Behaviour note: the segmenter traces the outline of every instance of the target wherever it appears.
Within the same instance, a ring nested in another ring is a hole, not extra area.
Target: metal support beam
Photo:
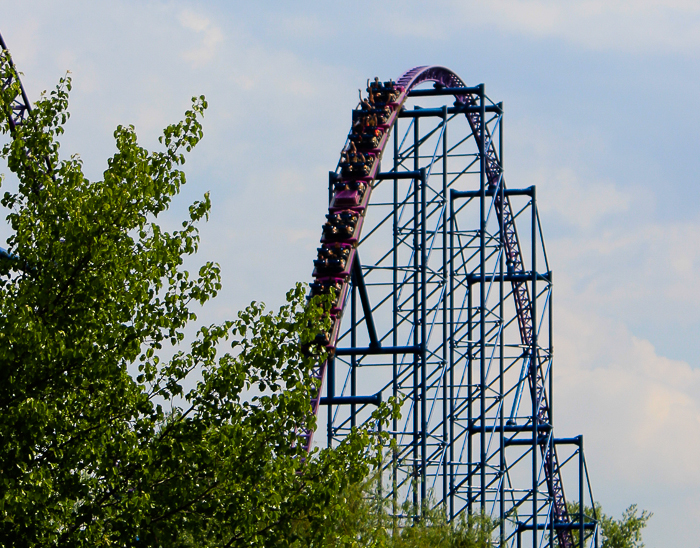
[[[514,196],[532,196],[536,187],[532,186],[521,189],[503,189],[502,195],[507,197]],[[477,198],[481,196],[480,191],[462,191],[451,189],[450,193],[450,197],[452,200],[460,198]],[[495,190],[486,190],[484,194],[488,197],[492,197],[496,195]]]
[[[533,273],[525,271],[521,273],[507,274],[503,274],[502,278],[504,282],[516,282],[531,281],[533,278]],[[481,274],[469,274],[465,276],[465,278],[469,284],[474,284],[479,283],[482,279]],[[495,275],[485,275],[483,280],[488,283],[501,281],[501,275],[497,274]],[[538,280],[549,282],[551,278],[551,272],[544,273],[534,273]]]
[[[477,94],[481,90],[480,86],[468,87],[441,87],[439,86],[433,89],[425,89],[411,90],[408,94],[409,97],[445,96],[448,95],[460,95],[460,96]]]
[[[537,524],[537,530],[549,529],[547,528],[552,527],[556,530],[574,530],[579,528],[579,523],[571,523],[555,522],[550,524]],[[518,523],[518,531],[530,531],[534,529],[533,525],[524,523]],[[594,521],[584,522],[582,527],[587,530],[594,530],[598,524]]]
[[[443,116],[443,108],[420,108],[412,110],[403,110],[399,112],[398,117],[403,118],[441,117]],[[448,114],[460,114],[484,112],[501,114],[501,111],[497,105],[491,105],[487,106],[482,109],[478,106],[466,105],[456,105],[458,106],[448,107]]]
[[[369,347],[373,349],[380,348],[381,345],[378,339],[375,324],[363,274],[359,256],[359,252],[356,252],[352,267],[352,282],[356,285],[359,295],[370,340]]]
[[[386,355],[415,354],[419,354],[423,351],[421,345],[415,346],[382,347],[376,348],[362,347],[340,348],[335,350],[335,356],[354,355]]]
[[[389,172],[380,172],[376,174],[375,179],[378,180],[384,180],[389,179],[393,180],[402,179],[411,179],[416,180],[420,179],[421,175],[420,169],[415,171]]]
[[[346,396],[322,397],[320,401],[320,405],[352,405],[350,404],[363,405],[368,404],[378,406],[382,403],[382,395],[380,391],[374,395],[370,396]]]
[[[507,432],[511,433],[528,432],[532,432],[533,428],[532,424],[518,425],[509,425],[507,424],[502,426],[483,426],[484,431],[488,433],[497,432]],[[527,445],[532,443],[532,440],[528,439],[512,439],[514,440],[506,441],[506,445]],[[480,425],[473,425],[467,428],[471,433],[478,433],[482,431],[482,426]],[[551,431],[551,426],[540,424],[538,427],[538,431],[543,432],[547,432]],[[547,438],[541,437],[542,441]]]

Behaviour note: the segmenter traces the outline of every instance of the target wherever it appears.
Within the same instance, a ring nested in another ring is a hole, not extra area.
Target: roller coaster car
[[[391,92],[380,92],[374,94],[374,105],[376,108],[383,109],[387,107],[395,107],[397,104],[396,100],[398,99],[399,94]]]
[[[330,312],[332,316],[336,316],[342,313],[343,306],[349,290],[349,285],[341,279],[335,278],[322,278],[316,280],[310,285],[311,289],[309,299],[319,295],[326,295],[333,291],[335,296],[334,300],[331,304]]]
[[[341,211],[326,215],[327,221],[323,227],[323,239],[327,241],[341,241],[350,239],[354,236],[359,216],[357,213],[350,211]]]
[[[334,208],[355,208],[362,207],[364,202],[364,196],[357,192],[346,190],[335,193],[331,206]]]
[[[387,105],[382,108],[366,109],[359,109],[353,110],[353,127],[358,121],[364,125],[369,129],[379,126],[386,126],[391,115],[392,111]]]
[[[351,133],[348,138],[353,142],[358,150],[363,151],[376,150],[379,146],[382,134],[381,130],[375,128],[374,131],[359,133]]]
[[[314,339],[314,343],[323,346],[328,346],[330,343],[330,333],[326,331],[323,332],[319,333],[318,333]]]
[[[332,305],[336,306],[343,291],[343,285],[342,280],[330,278],[328,279],[317,280],[310,284],[311,291],[310,292],[309,299],[320,295],[327,295],[334,291],[335,299]]]
[[[374,156],[367,154],[364,161],[356,161],[340,162],[341,171],[341,175],[343,178],[356,179],[363,178],[369,176],[374,162]]]
[[[347,269],[352,247],[348,245],[340,243],[334,243],[330,244],[325,244],[320,248],[318,248],[318,254],[317,258],[314,262],[315,267],[314,276],[319,277],[338,275],[343,274]]]
[[[330,331],[324,331],[319,333],[315,336],[314,343],[320,345],[327,347],[332,356],[334,352],[334,341],[337,340],[337,335],[339,330],[340,322],[338,317],[332,317],[333,324]]]
[[[360,206],[364,199],[367,187],[367,182],[355,180],[345,181],[342,180],[334,184],[334,189],[335,191],[332,206],[338,208],[351,208]]]
[[[367,183],[363,181],[357,180],[342,180],[335,182],[334,187],[335,192],[349,191],[356,192],[362,197],[365,192],[367,187]]]
[[[368,93],[370,89],[374,96],[375,104],[380,103],[380,104],[395,103],[400,94],[400,90],[392,80],[381,83],[376,78],[375,81],[369,84],[368,89]]]

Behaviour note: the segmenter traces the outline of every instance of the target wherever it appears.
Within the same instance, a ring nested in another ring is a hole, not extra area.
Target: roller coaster
[[[553,338],[552,277],[537,207],[535,187],[507,189],[503,167],[503,105],[490,100],[483,84],[469,88],[452,70],[439,66],[422,66],[408,71],[395,82],[367,82],[367,95],[352,112],[352,126],[336,169],[329,173],[329,207],[313,272],[312,295],[333,292],[332,330],[322,337],[333,355],[315,371],[321,388],[313,401],[314,409],[327,420],[327,446],[332,446],[348,434],[351,428],[370,419],[370,409],[388,395],[401,401],[401,418],[393,421],[390,434],[395,444],[384,464],[382,484],[397,516],[417,520],[425,506],[441,505],[451,520],[463,512],[488,514],[498,523],[500,546],[597,546],[599,534],[596,516],[585,516],[584,507],[594,507],[581,437],[557,438],[553,426]],[[573,505],[567,504],[564,481],[576,482],[578,492]],[[312,447],[313,431],[306,432],[307,447]],[[389,169],[381,170],[384,157],[391,157]]]
[[[440,66],[421,66],[408,71],[395,82],[367,81],[367,94],[352,111],[352,126],[335,169],[329,173],[327,217],[314,265],[311,295],[333,293],[332,330],[319,336],[319,343],[329,347],[331,357],[314,371],[319,386],[312,408],[327,424],[326,440],[316,439],[312,430],[304,432],[307,449],[320,442],[332,448],[357,425],[371,420],[371,409],[389,395],[400,401],[401,417],[392,420],[390,435],[394,443],[387,451],[379,483],[396,516],[407,524],[419,519],[425,507],[441,506],[450,521],[465,513],[490,515],[497,525],[497,545],[570,548],[599,545],[599,529],[581,436],[556,438],[553,423],[553,284],[536,199],[536,187],[506,188],[503,166],[503,105],[487,97],[483,83],[469,88],[453,71]],[[16,81],[20,90],[8,115],[11,132],[31,114],[31,105],[13,65],[1,84],[4,92]],[[565,497],[564,483],[576,485],[576,498]],[[390,158],[391,168],[382,171],[383,158]],[[10,55],[0,35],[3,54]]]

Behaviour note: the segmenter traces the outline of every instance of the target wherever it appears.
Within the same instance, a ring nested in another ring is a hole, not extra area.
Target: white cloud
[[[594,50],[654,51],[658,49],[677,51],[696,50],[700,49],[700,4],[694,1],[636,0],[494,0],[487,3],[470,3],[468,9],[480,15],[483,21],[504,29],[538,37],[552,37],[575,43]],[[452,3],[456,9],[465,8],[464,3]]]
[[[607,308],[610,314],[636,323],[643,317],[648,317],[647,324],[662,336],[677,326],[697,321],[700,302],[700,285],[697,280],[700,269],[700,222],[659,223],[655,222],[625,224],[624,219],[630,219],[629,215],[611,227],[603,225],[570,236],[549,239],[550,259],[561,274],[558,278],[558,293],[568,301],[591,310]]]
[[[541,171],[528,178],[544,192],[539,193],[540,210],[544,213],[555,213],[568,223],[583,229],[588,229],[594,226],[604,217],[610,215],[618,215],[627,211],[631,201],[629,193],[623,193],[613,181],[582,181],[576,173],[570,168],[562,168],[551,172]]]
[[[700,470],[697,465],[697,456],[700,452],[700,370],[691,368],[689,364],[659,356],[650,342],[634,336],[621,323],[580,311],[559,311],[555,402],[558,430],[585,432],[588,446],[588,458],[595,470],[599,487],[621,478],[629,485],[646,485],[649,490],[687,486],[700,489]],[[660,499],[659,506],[669,503]],[[557,406],[556,401],[568,404]]]
[[[212,60],[217,52],[220,44],[223,42],[224,36],[220,27],[213,25],[209,19],[191,10],[183,10],[180,14],[178,19],[183,27],[194,31],[199,34],[203,34],[201,42],[199,46],[186,51],[182,55],[183,59],[187,60],[194,66],[206,64]]]
[[[382,30],[392,36],[446,41],[467,35],[474,29],[502,31],[510,35],[516,34],[542,39],[552,38],[596,51],[609,50],[633,52],[651,52],[668,51],[679,52],[700,52],[700,3],[694,0],[493,0],[487,2],[478,0],[434,0],[428,12],[423,1],[405,0],[401,3],[390,1],[371,7],[378,15]]]

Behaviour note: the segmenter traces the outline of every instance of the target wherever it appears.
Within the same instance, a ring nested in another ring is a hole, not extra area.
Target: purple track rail
[[[389,134],[411,89],[425,82],[433,82],[448,88],[466,88],[462,80],[450,70],[440,66],[419,66],[405,73],[395,84],[400,94],[394,103],[389,104],[392,113],[384,126],[382,138],[373,153],[375,160],[368,175],[352,181],[359,180],[367,185],[365,195],[353,203],[350,190],[336,193],[329,207],[329,215],[349,208],[363,217],[370,198],[373,184],[381,157],[388,141]],[[494,205],[501,228],[501,239],[507,259],[514,273],[525,273],[521,249],[509,199],[496,191]],[[548,490],[553,499],[553,520],[560,523],[570,523],[556,451],[553,444],[540,445],[545,467]],[[532,314],[532,304],[527,281],[512,281],[512,288],[522,346],[533,349],[535,330]],[[483,122],[480,112],[466,112],[466,116],[475,139],[484,156],[488,190],[494,191],[505,185],[495,147],[491,141],[485,149],[481,140],[481,126]],[[530,390],[534,391],[537,404],[537,419],[540,424],[550,424],[550,414],[541,362],[535,347],[535,355],[530,365],[528,376]],[[331,277],[340,289],[339,299],[333,310],[333,328],[330,334],[328,346],[334,349],[338,336],[342,313],[350,282],[351,263],[355,255],[351,252],[341,275]],[[327,365],[324,361],[315,371],[315,376],[319,383],[319,389],[312,401],[313,410],[317,413]],[[557,534],[562,548],[572,548],[574,543],[570,530],[560,529]],[[462,104],[478,106],[480,97],[475,94],[456,95],[455,99]],[[362,224],[361,219],[352,240],[346,240],[354,248],[358,239]],[[312,445],[313,431],[305,431],[305,444],[308,450]],[[325,279],[314,270],[316,281]],[[346,200],[340,204],[341,198]]]

